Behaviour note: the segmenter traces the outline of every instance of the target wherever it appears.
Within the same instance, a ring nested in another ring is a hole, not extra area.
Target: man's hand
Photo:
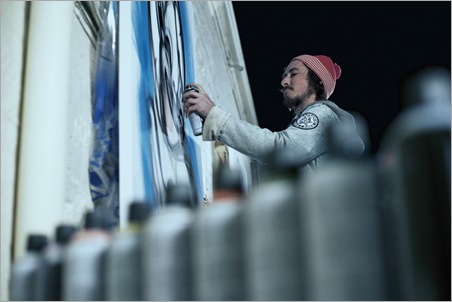
[[[198,84],[194,83],[191,83],[185,86],[192,86],[196,88],[198,92],[192,89],[186,92],[182,95],[182,100],[184,103],[184,111],[187,117],[192,112],[197,112],[204,120],[208,114],[215,104],[205,92],[202,87]]]

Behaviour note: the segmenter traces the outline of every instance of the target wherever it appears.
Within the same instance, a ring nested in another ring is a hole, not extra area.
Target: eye
[[[299,74],[299,72],[293,69],[290,70],[284,73],[283,74],[281,77],[283,79],[287,77],[288,75],[291,79],[292,78]]]

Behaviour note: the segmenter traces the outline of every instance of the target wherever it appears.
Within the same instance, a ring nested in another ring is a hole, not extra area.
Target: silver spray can
[[[199,114],[195,112],[193,112],[189,114],[189,120],[195,136],[198,136],[202,134],[203,120]],[[190,86],[190,85],[185,87],[184,93],[191,91],[199,92],[199,90],[194,86]]]
[[[27,238],[27,250],[25,255],[13,261],[10,278],[10,295],[9,299],[12,301],[37,301],[36,296],[37,287],[39,286],[38,273],[42,260],[42,251],[46,246],[48,242],[47,236],[40,234],[30,234]]]
[[[192,202],[190,188],[184,185],[170,184],[167,189],[166,203],[164,208],[160,211],[152,215],[146,224],[143,233],[142,259],[143,263],[143,279],[142,277],[143,300],[148,301],[170,301],[183,300],[188,301],[192,300],[192,281],[191,244],[191,232],[193,216]]]
[[[109,247],[110,243],[110,234],[107,230],[106,214],[104,210],[96,209],[85,214],[85,224],[84,229],[77,232],[66,246],[63,256],[63,272],[62,299],[65,301],[100,301],[105,300],[104,290],[105,270],[105,254]]]
[[[237,170],[233,170],[222,166],[218,171],[214,180],[214,192],[213,203],[206,207],[200,209],[196,212],[193,225],[192,238],[193,283],[193,299],[200,301],[238,301],[245,300],[245,274],[244,270],[242,214],[244,195],[241,173]]]
[[[112,237],[111,243],[106,254],[105,295],[106,300],[111,301],[140,301],[142,291],[141,287],[142,275],[141,250],[142,241],[141,236],[142,230],[147,219],[151,212],[150,202],[142,201],[133,201],[129,207],[129,214],[128,218],[129,224],[126,229],[114,233]]]
[[[63,268],[63,258],[66,245],[77,230],[75,226],[69,225],[61,224],[56,227],[54,240],[48,244],[42,252],[42,259],[38,274],[38,286],[36,290],[36,301],[62,301],[62,294],[61,290],[62,286]]]

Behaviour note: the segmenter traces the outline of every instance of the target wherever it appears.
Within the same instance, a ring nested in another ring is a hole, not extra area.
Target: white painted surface
[[[198,81],[216,104],[220,106],[232,114],[254,124],[258,124],[244,60],[231,1],[194,1],[193,4],[195,17],[196,47],[195,55],[196,59],[195,66]],[[244,183],[250,187],[252,183],[250,167],[250,159],[232,148],[226,147],[229,156],[231,168],[237,168],[244,172]],[[214,152],[214,142],[199,142],[203,147],[203,154],[209,154],[209,160],[218,161]],[[206,171],[212,172],[212,161],[206,163]],[[212,181],[212,174],[204,174],[206,181]],[[211,202],[211,184],[207,200]]]
[[[47,38],[40,40],[47,48],[43,49],[51,59],[50,64],[46,63],[44,67],[32,81],[47,81],[53,87],[44,93],[55,95],[58,91],[52,83],[52,77],[48,74],[58,58],[53,52],[65,51],[67,75],[62,77],[58,74],[58,80],[66,79],[66,101],[62,98],[53,99],[52,111],[47,109],[31,112],[34,117],[38,112],[41,119],[50,121],[52,129],[43,135],[54,134],[48,155],[54,161],[59,158],[58,181],[48,186],[49,192],[43,192],[51,195],[57,205],[53,207],[38,203],[31,205],[22,206],[29,213],[25,215],[21,214],[21,233],[13,236],[14,212],[14,204],[18,197],[15,191],[18,169],[20,130],[30,126],[30,121],[25,122],[20,115],[20,108],[22,104],[22,81],[25,73],[24,58],[27,50],[35,52],[31,45],[27,46],[26,29],[28,25],[25,2],[7,1],[1,3],[1,70],[2,74],[1,81],[1,131],[1,241],[1,301],[8,300],[8,287],[11,259],[23,254],[26,230],[41,231],[52,237],[55,225],[61,222],[79,225],[85,211],[92,207],[88,177],[89,152],[91,141],[91,83],[94,61],[94,52],[87,36],[73,12],[73,2],[65,2],[66,17],[63,28],[58,20],[58,28],[63,31],[66,38],[53,40]],[[44,181],[55,181],[56,174],[47,180],[45,173],[50,171],[47,162],[32,161],[32,165],[22,171],[29,177],[38,174],[37,181],[31,180],[35,185]],[[64,146],[65,156],[55,157],[54,145]],[[36,146],[23,150],[24,156],[36,156]],[[42,133],[31,139],[39,141],[38,147],[42,149]],[[10,254],[13,243],[23,243],[16,247],[15,255]],[[48,16],[43,15],[38,23],[47,24]],[[63,187],[54,190],[58,182]],[[65,39],[67,47],[60,47]],[[32,127],[31,132],[38,131],[38,128]],[[60,8],[56,8],[61,15]],[[42,220],[47,220],[43,225]],[[32,197],[29,193],[30,202]],[[23,193],[21,198],[25,198]]]
[[[1,152],[1,200],[0,204],[1,208],[0,212],[1,218],[1,254],[0,297],[1,301],[8,301],[8,289],[12,241],[13,207],[14,194],[16,179],[16,166],[19,130],[19,113],[21,92],[22,70],[23,65],[22,58],[24,49],[23,40],[25,32],[25,2],[21,1],[2,1],[0,10],[1,34]]]
[[[15,257],[21,256],[25,252],[26,238],[30,233],[40,233],[51,236],[57,224],[61,222],[65,192],[66,131],[67,115],[67,107],[69,95],[70,50],[72,2],[33,2],[30,9],[29,30],[28,35],[22,109],[18,174],[14,253]]]
[[[67,128],[65,140],[66,142],[65,191],[64,207],[63,211],[62,222],[72,224],[79,225],[86,211],[93,208],[90,190],[88,170],[91,144],[93,138],[92,131],[92,120],[91,116],[92,112],[91,89],[95,68],[95,50],[75,15],[71,14],[71,21],[70,71],[69,98],[69,102],[67,106]]]

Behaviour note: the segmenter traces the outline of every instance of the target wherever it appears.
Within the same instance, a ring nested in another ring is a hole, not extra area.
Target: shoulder
[[[327,105],[321,102],[312,104],[294,118],[292,125],[298,128],[307,130],[316,128],[319,126],[324,126],[329,124],[339,119],[332,109]]]
[[[310,112],[323,116],[337,116],[335,112],[332,107],[331,102],[323,101],[316,101],[316,102],[306,108],[305,109],[301,114],[309,113]]]

